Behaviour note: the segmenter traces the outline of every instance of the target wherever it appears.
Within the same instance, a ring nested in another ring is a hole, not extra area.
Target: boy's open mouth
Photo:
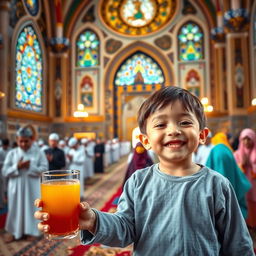
[[[184,145],[185,143],[185,141],[179,140],[174,140],[170,141],[164,144],[165,147],[174,148],[178,148]]]

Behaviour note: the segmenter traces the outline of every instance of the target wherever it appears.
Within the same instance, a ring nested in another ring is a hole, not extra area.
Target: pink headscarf
[[[243,130],[242,131],[239,137],[239,144],[238,148],[235,152],[234,155],[238,163],[241,163],[243,158],[245,155],[249,156],[250,163],[252,167],[252,170],[251,170],[254,177],[256,174],[256,135],[255,131],[249,128],[247,128]],[[254,143],[254,144],[253,148],[249,149],[245,147],[242,141],[245,137],[249,137]]]

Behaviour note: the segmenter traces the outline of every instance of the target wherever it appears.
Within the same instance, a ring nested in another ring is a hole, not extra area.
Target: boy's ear
[[[200,144],[204,144],[209,133],[209,130],[206,126],[204,129],[200,131],[199,138],[199,142]]]
[[[151,148],[151,146],[149,141],[146,135],[144,134],[140,134],[139,137],[140,142],[142,143],[146,150],[152,149]]]

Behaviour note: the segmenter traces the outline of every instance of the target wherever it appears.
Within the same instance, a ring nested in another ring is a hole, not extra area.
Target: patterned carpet
[[[50,241],[41,237],[32,242],[27,241],[23,239],[7,244],[3,240],[3,235],[5,231],[1,228],[0,233],[0,256],[58,256],[73,255],[77,256],[82,255],[98,256],[103,255],[113,255],[111,256],[120,255],[127,256],[131,254],[120,254],[121,249],[115,248],[104,248],[99,245],[94,246],[89,248],[81,247],[79,236],[73,239],[61,241]],[[126,156],[120,159],[119,163],[116,163],[106,169],[104,174],[97,174],[85,183],[85,199],[93,208],[102,209],[106,206],[106,203],[112,202],[113,195],[117,193],[119,188],[122,183],[126,168],[127,157]],[[3,214],[1,219],[3,220]]]

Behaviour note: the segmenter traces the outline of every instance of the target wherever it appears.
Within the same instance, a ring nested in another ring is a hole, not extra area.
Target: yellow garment
[[[226,134],[222,132],[218,132],[218,134],[217,132],[213,138],[212,136],[211,143],[214,145],[223,144],[227,146],[232,152],[233,150],[230,144],[229,143],[228,138],[227,140],[227,136]]]

